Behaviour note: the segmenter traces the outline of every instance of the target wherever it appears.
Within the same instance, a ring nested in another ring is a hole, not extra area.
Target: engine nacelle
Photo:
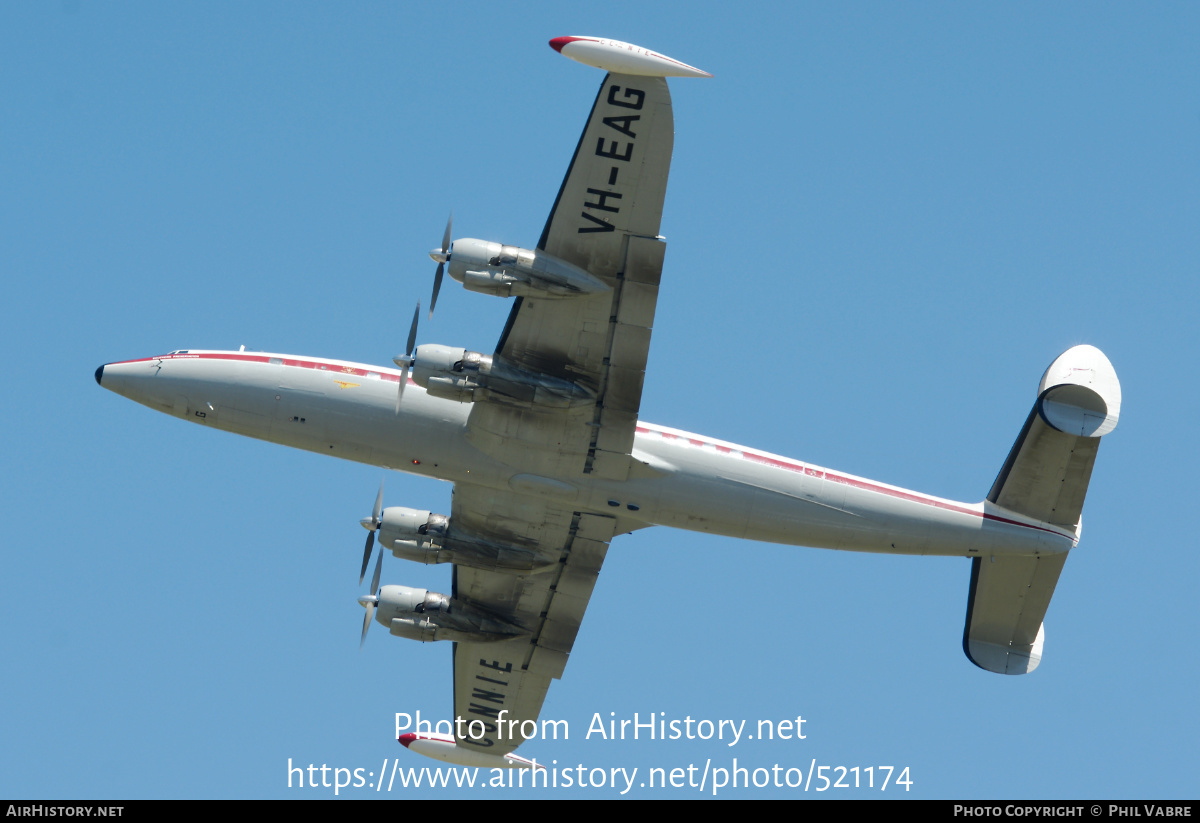
[[[469,605],[442,594],[423,589],[393,585],[380,588],[375,618],[395,635],[424,642],[443,640],[475,642],[491,642],[529,634],[524,628],[478,607]]]
[[[460,402],[474,402],[475,390],[482,387],[481,382],[473,377],[479,371],[477,363],[486,356],[460,347],[451,347],[435,344],[425,344],[415,348],[412,375],[413,381],[424,388],[430,395]]]
[[[451,519],[441,514],[401,507],[390,507],[383,510],[379,530],[379,540],[383,546],[390,548],[395,557],[425,564],[452,563],[494,571],[531,572],[557,565],[558,559],[533,550],[501,544],[451,528]]]
[[[544,252],[470,238],[453,241],[448,258],[450,276],[461,283],[469,290],[505,297],[518,296],[558,298],[602,293],[611,290],[608,285],[579,267]]]
[[[569,380],[532,372],[513,365],[498,355],[488,355],[459,348],[425,343],[416,348],[412,370],[413,380],[431,395],[460,402],[495,399],[524,406],[561,409],[594,403],[596,395],[594,391]]]
[[[439,547],[449,527],[449,517],[424,510],[417,510],[404,507],[389,507],[383,510],[379,528],[378,537],[384,546],[391,547],[398,543],[424,549]]]

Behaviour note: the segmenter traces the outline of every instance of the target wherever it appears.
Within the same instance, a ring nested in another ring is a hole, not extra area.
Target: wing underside
[[[464,721],[456,742],[498,754],[512,751],[523,739],[511,733],[524,721],[537,719],[551,679],[561,678],[617,522],[614,517],[581,511],[570,502],[573,496],[549,497],[519,487],[518,477],[545,491],[571,489],[571,481],[588,475],[619,480],[627,479],[665,249],[658,235],[673,144],[673,121],[670,94],[663,78],[609,74],[604,80],[538,245],[539,250],[579,267],[609,287],[602,293],[564,298],[517,297],[494,357],[523,371],[573,382],[591,399],[565,408],[547,408],[495,398],[473,403],[466,432],[471,444],[513,469],[512,489],[500,490],[460,483],[455,488],[452,520],[455,528],[552,559],[537,572],[519,573],[455,566],[454,598],[522,627],[523,635],[498,642],[457,642],[454,651],[454,709]]]
[[[513,750],[522,740],[512,740],[497,721],[519,721],[537,719],[551,679],[561,677],[617,523],[614,518],[575,511],[533,496],[493,490],[461,483],[455,487],[452,519],[456,528],[478,534],[504,533],[511,542],[553,559],[540,573],[509,573],[456,566],[453,597],[466,604],[482,608],[522,627],[528,633],[514,639],[497,642],[457,642],[454,651],[454,716],[463,718],[465,734],[458,741],[498,754]]]
[[[477,447],[511,465],[523,465],[534,474],[562,477],[590,474],[619,481],[627,478],[666,244],[658,235],[673,145],[673,116],[669,92],[664,79],[610,74],[605,78],[539,243],[539,249],[582,268],[611,287],[609,292],[566,300],[517,298],[495,354],[524,369],[575,382],[596,395],[594,403],[564,413],[496,404],[477,404],[470,415],[469,436]]]

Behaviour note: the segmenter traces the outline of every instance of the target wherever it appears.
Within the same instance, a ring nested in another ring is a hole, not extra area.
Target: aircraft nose
[[[95,370],[95,379],[98,385],[102,385],[102,378],[104,369],[104,365],[102,365]]]

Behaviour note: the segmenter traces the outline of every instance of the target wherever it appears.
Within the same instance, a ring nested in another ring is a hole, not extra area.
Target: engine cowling
[[[489,355],[460,348],[433,344],[424,344],[416,348],[413,363],[413,380],[431,395],[461,402],[471,402],[493,399],[529,407],[566,408],[594,403],[596,392],[574,382],[549,375],[535,373],[514,365],[498,355]]]
[[[443,538],[449,527],[449,517],[424,510],[419,510],[403,507],[389,507],[383,510],[379,528],[378,537],[383,545],[393,549],[397,544],[416,549],[433,549],[441,546]]]
[[[390,585],[380,588],[376,610],[376,620],[387,627],[393,635],[426,642],[443,640],[477,642],[492,642],[529,634],[524,628],[476,606],[469,605],[443,594],[423,589],[397,585]]]
[[[469,290],[505,297],[522,296],[558,298],[602,293],[611,290],[608,285],[579,267],[539,250],[533,250],[470,238],[453,241],[448,258],[450,276]]]
[[[557,565],[558,559],[530,549],[502,544],[451,528],[451,518],[425,510],[418,510],[402,507],[390,507],[382,511],[378,540],[398,558],[426,564],[452,563],[494,571],[531,572]]]

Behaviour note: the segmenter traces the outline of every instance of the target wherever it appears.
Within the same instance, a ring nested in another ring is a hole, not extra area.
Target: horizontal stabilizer
[[[1101,437],[1116,428],[1121,402],[1120,384],[1108,359],[1092,346],[1075,346],[1056,359],[1042,377],[1037,400],[986,499],[995,506],[1075,532],[1077,541],[1082,508]],[[963,648],[969,659],[983,669],[1004,674],[1025,674],[1039,665],[1044,641],[1043,620],[1066,559],[1065,554],[986,556],[973,558]]]
[[[1023,674],[1033,671],[1040,663],[1044,638],[1042,621],[1067,557],[1066,553],[1040,556],[1005,556],[973,559],[970,590],[963,646],[967,657],[980,668],[1002,674]]]

